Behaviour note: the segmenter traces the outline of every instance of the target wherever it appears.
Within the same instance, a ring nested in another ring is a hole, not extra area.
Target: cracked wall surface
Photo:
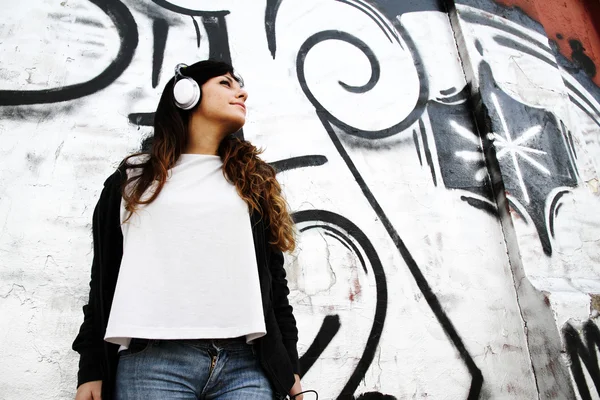
[[[244,78],[249,95],[244,137],[265,149],[264,158],[275,166],[298,227],[298,250],[285,256],[292,303],[298,323],[303,387],[319,390],[320,398],[475,399],[588,399],[600,393],[593,380],[600,378],[597,359],[600,251],[598,172],[600,157],[600,89],[583,67],[560,53],[537,20],[513,2],[485,0],[394,2],[374,0],[241,1],[43,0],[34,8],[23,2],[7,6],[0,34],[0,135],[1,141],[0,208],[0,355],[0,399],[74,399],[78,357],[70,348],[82,320],[81,307],[87,300],[92,251],[91,216],[103,183],[123,157],[139,148],[152,131],[153,113],[161,91],[177,63],[213,58],[231,61]]]

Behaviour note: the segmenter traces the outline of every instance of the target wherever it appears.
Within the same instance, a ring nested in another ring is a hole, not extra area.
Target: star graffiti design
[[[438,101],[431,101],[428,105],[441,173],[446,187],[472,193],[476,196],[461,195],[461,199],[478,208],[489,212],[489,204],[496,204],[489,175],[490,171],[501,174],[502,184],[510,206],[528,223],[533,221],[545,254],[552,255],[552,229],[553,209],[557,204],[556,199],[578,183],[575,148],[568,127],[550,110],[526,104],[506,93],[494,78],[491,67],[485,62],[481,62],[479,72],[481,101],[485,109],[484,118],[476,124],[468,104],[442,104]],[[495,150],[495,163],[487,164],[484,154],[489,150]],[[482,203],[481,195],[487,201]]]
[[[496,154],[498,161],[507,156],[510,156],[514,168],[522,191],[525,202],[530,203],[530,199],[519,164],[519,158],[528,163],[540,172],[548,176],[551,175],[550,171],[528,154],[547,156],[547,152],[541,150],[526,146],[527,142],[539,135],[543,132],[541,125],[536,125],[516,135],[514,141],[509,130],[501,107],[498,101],[496,94],[492,92],[491,97],[498,114],[500,120],[504,135],[496,133],[491,134],[496,146],[501,149]]]

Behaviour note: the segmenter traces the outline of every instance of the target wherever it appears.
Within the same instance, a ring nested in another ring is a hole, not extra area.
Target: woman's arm
[[[283,253],[277,249],[272,249],[269,266],[272,278],[273,304],[274,314],[282,335],[283,343],[286,349],[291,362],[294,374],[299,374],[299,361],[297,349],[298,332],[292,306],[289,303],[288,296],[290,292],[287,284]]]

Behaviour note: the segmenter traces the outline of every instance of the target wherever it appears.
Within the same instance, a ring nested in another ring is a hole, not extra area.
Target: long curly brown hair
[[[130,155],[122,163],[125,169],[136,169],[136,173],[128,177],[122,186],[122,194],[125,204],[125,208],[129,213],[125,222],[135,213],[139,206],[150,204],[158,197],[167,180],[169,171],[176,163],[188,143],[188,123],[190,115],[198,106],[186,111],[175,106],[173,94],[173,77],[165,86],[154,117],[154,134],[148,150]],[[250,211],[257,211],[265,220],[270,232],[270,244],[282,251],[294,251],[295,245],[294,224],[290,215],[273,167],[259,157],[260,151],[248,141],[242,140],[230,134],[219,144],[218,153],[223,163],[223,173],[226,179],[235,186],[238,194],[247,204]],[[192,78],[201,86],[208,80],[228,73],[241,83],[241,79],[235,74],[233,69],[229,64],[210,60],[205,60],[189,66],[184,70],[185,75]]]

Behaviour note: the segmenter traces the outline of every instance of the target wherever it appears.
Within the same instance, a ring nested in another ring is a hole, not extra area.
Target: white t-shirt
[[[221,158],[217,156],[193,154],[182,154],[157,198],[150,205],[141,205],[128,222],[121,225],[123,236],[123,256],[105,337],[106,341],[128,347],[131,338],[162,339],[198,339],[231,338],[245,335],[248,342],[266,334],[256,259],[248,206],[239,196],[234,186],[223,177]],[[121,203],[121,222],[126,218],[127,212]]]

